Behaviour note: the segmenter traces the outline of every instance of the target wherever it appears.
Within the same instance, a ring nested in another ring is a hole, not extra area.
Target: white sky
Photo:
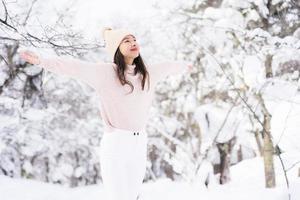
[[[99,0],[88,0],[90,1],[82,0],[76,0],[78,1],[77,5],[79,5],[77,8],[76,25],[80,28],[89,29],[87,30],[96,32],[104,26],[108,26],[120,24],[126,25],[127,23],[130,27],[130,23],[137,23],[150,18],[154,15],[154,10],[151,3],[155,0],[128,0],[124,1],[120,0],[111,0],[107,1]],[[93,31],[93,27],[97,29]]]
[[[45,25],[54,23],[57,18],[58,14],[71,6],[71,9],[67,12],[73,12],[71,22],[75,28],[85,29],[91,35],[93,34],[104,26],[111,26],[111,25],[119,27],[119,25],[128,26],[133,25],[136,23],[143,23],[143,21],[148,20],[154,16],[157,9],[152,8],[153,3],[159,0],[92,0],[47,0],[45,1],[38,1],[35,5],[35,14],[33,18],[35,17]],[[12,8],[12,12],[27,12],[31,4],[32,0],[18,0],[20,1],[8,3]],[[18,9],[14,6],[18,4]],[[164,1],[169,3],[169,0]],[[35,20],[33,24],[37,23]]]

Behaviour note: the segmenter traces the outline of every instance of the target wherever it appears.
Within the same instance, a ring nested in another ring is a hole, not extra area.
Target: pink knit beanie
[[[105,27],[102,31],[102,36],[105,42],[105,48],[108,53],[109,53],[111,61],[113,62],[114,60],[114,55],[121,42],[124,37],[128,35],[132,35],[134,36],[133,32],[130,31],[126,29],[113,29],[109,27]]]

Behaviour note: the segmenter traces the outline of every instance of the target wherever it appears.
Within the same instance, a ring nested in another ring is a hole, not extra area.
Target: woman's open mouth
[[[137,51],[139,49],[136,48],[132,48],[134,49],[130,49],[130,51]]]

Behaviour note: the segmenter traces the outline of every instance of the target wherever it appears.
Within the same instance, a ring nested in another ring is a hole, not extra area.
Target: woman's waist
[[[119,128],[111,126],[110,127],[104,130],[104,134],[113,134],[130,135],[142,135],[146,134],[146,132],[145,128],[141,128],[132,130],[131,128],[131,130],[122,128]]]

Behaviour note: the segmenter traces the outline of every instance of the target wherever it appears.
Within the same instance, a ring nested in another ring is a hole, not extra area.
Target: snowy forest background
[[[131,28],[137,32],[137,40],[141,46],[141,53],[146,62],[170,59],[191,61],[195,70],[190,74],[180,74],[171,76],[157,85],[156,92],[147,129],[149,135],[147,172],[144,180],[145,184],[167,179],[174,183],[184,182],[196,184],[195,190],[210,189],[210,193],[219,190],[221,185],[239,189],[246,196],[230,195],[231,199],[250,199],[257,188],[265,188],[256,194],[270,195],[264,199],[300,199],[300,193],[295,190],[300,188],[300,35],[300,2],[296,0],[231,0],[145,1],[112,1],[110,6],[104,2],[75,0],[50,1],[28,0],[2,0],[0,10],[0,188],[7,184],[7,180],[27,179],[74,188],[102,183],[98,151],[103,131],[98,99],[92,88],[77,80],[49,72],[39,67],[28,64],[21,60],[18,53],[22,49],[29,49],[42,56],[57,55],[93,61],[101,60],[108,61],[103,48],[104,43],[101,37],[101,28],[106,26]],[[231,191],[227,188],[213,197],[206,193],[198,193],[190,198],[200,199],[206,195],[211,199],[226,198],[225,192]],[[0,189],[0,195],[9,194],[8,190]],[[253,190],[241,189],[242,185],[246,188]],[[15,199],[10,196],[3,199]],[[175,190],[170,187],[165,190]]]

